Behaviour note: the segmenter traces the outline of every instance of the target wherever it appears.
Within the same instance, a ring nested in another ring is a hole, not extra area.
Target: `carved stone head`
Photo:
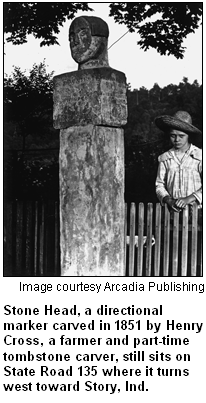
[[[82,16],[74,19],[70,27],[69,32],[69,39],[72,57],[79,64],[78,69],[80,70],[89,68],[102,67],[107,67],[109,66],[108,62],[107,47],[109,32],[108,26],[105,21],[98,17],[86,16]]]

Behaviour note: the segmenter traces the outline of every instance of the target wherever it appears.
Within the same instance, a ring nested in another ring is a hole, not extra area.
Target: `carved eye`
[[[84,37],[88,35],[88,31],[89,30],[83,29],[79,32],[80,37]]]

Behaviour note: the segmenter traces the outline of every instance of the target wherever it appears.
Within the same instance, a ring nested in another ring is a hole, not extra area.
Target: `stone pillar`
[[[60,223],[61,271],[61,276],[118,276],[124,274],[124,134],[122,126],[126,124],[127,114],[126,89],[126,80],[124,74],[109,67],[99,67],[86,69],[64,74],[54,77],[54,127],[60,129]]]

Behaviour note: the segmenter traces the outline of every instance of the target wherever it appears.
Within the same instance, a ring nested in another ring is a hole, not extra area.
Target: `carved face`
[[[75,21],[74,21],[70,29],[69,36],[70,45],[71,51],[72,56],[75,61],[80,64],[81,63],[86,62],[91,59],[95,58],[95,56],[99,51],[102,42],[102,38],[92,36],[90,27],[87,21],[83,19],[79,18]]]

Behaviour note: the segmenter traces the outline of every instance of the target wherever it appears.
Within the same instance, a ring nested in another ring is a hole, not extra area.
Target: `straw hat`
[[[156,126],[160,129],[164,131],[168,131],[169,129],[173,129],[181,131],[187,134],[194,134],[201,135],[202,133],[199,129],[192,125],[192,119],[189,113],[184,111],[178,111],[172,116],[164,115],[156,118],[155,121]]]

